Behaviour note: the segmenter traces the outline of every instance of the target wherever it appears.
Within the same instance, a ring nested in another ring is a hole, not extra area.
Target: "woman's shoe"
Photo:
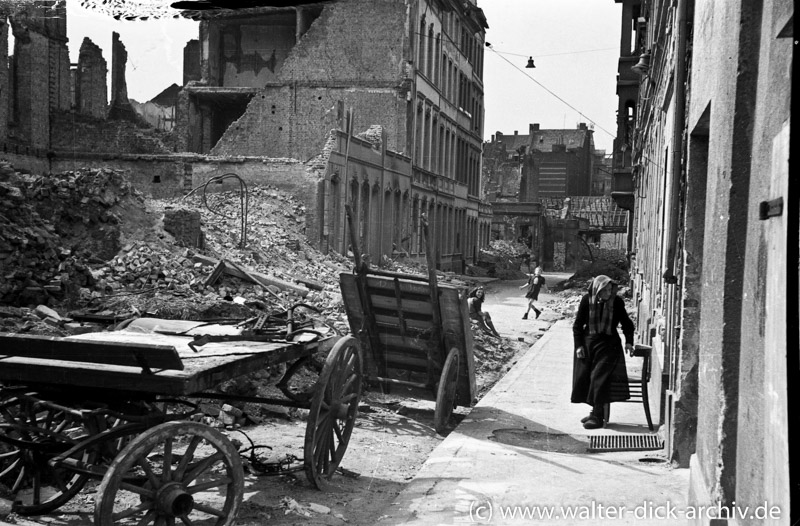
[[[602,420],[591,414],[590,416],[582,426],[586,429],[593,429],[602,428],[603,424]]]
[[[528,313],[526,312],[523,316],[522,318],[523,320],[528,319]]]
[[[590,413],[590,414],[586,416],[581,419],[581,423],[585,423],[586,422],[591,418],[594,416]]]
[[[536,319],[538,319],[542,311],[538,309],[535,309],[536,317]]]

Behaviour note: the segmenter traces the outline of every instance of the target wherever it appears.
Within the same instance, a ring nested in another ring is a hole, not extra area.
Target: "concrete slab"
[[[589,406],[570,403],[573,346],[570,320],[562,320],[555,323],[541,339],[519,359],[509,372],[479,403],[452,433],[440,445],[378,523],[382,525],[420,525],[474,523],[497,524],[534,524],[556,522],[560,524],[687,524],[688,469],[674,469],[667,463],[662,451],[587,453],[589,436],[632,433],[649,434],[641,404],[612,404],[613,423],[604,429],[585,430],[579,420],[588,413]]]

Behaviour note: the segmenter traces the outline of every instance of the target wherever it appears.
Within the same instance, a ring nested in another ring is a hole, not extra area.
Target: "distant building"
[[[539,123],[530,124],[529,139],[523,166],[520,187],[520,201],[535,201],[541,198],[551,197],[562,198],[567,196],[590,195],[594,158],[593,130],[589,129],[585,123],[580,123],[576,129],[540,129]]]
[[[525,155],[530,139],[528,135],[519,135],[516,130],[513,135],[505,135],[499,131],[491,137],[491,141],[485,142],[483,155],[484,189],[485,199],[490,202],[517,202],[519,197],[522,168]]]
[[[605,150],[595,150],[594,155],[593,168],[591,180],[591,196],[610,196],[613,190],[614,177],[613,174],[613,154],[606,154]]]

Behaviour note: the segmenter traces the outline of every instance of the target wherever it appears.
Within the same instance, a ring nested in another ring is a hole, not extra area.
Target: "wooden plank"
[[[25,357],[7,357],[0,357],[0,381],[8,385],[45,385],[68,386],[72,388],[80,388],[101,389],[174,395],[185,394],[182,386],[188,381],[188,375],[179,371],[154,371],[154,374],[143,374],[140,368],[69,361],[56,361],[45,359]]]
[[[303,285],[312,290],[320,291],[324,290],[325,285],[320,282],[312,280],[306,277],[301,275],[296,275],[293,279],[297,282]]]
[[[318,342],[300,345],[280,343],[263,343],[247,342],[249,346],[227,343],[209,344],[210,349],[184,356],[185,370],[158,370],[151,374],[142,374],[141,368],[68,361],[54,361],[40,358],[20,357],[0,357],[0,381],[10,385],[53,385],[77,388],[104,389],[120,392],[143,393],[166,395],[187,395],[213,388],[223,381],[270,366],[311,355],[320,346]],[[183,338],[188,342],[192,338]]]
[[[11,334],[0,334],[0,354],[11,356],[38,358],[56,361],[86,362],[144,368],[182,370],[184,366],[174,346],[139,343],[104,341],[87,341],[46,336]]]
[[[219,261],[215,266],[212,272],[208,277],[204,283],[204,286],[209,287],[216,283],[222,275],[224,271],[225,267],[223,261]]]
[[[459,387],[457,393],[457,404],[464,407],[471,407],[477,395],[477,386],[475,376],[475,367],[473,349],[473,340],[466,298],[466,289],[458,289],[451,287],[445,288],[441,288],[440,304],[442,311],[442,315],[445,343],[448,350],[453,347],[458,348],[461,353],[461,366],[459,372]]]
[[[427,282],[414,281],[410,281],[400,278],[396,278],[401,291],[405,294],[416,295],[428,297],[430,288]],[[367,285],[368,289],[383,290],[393,294],[395,286],[394,279],[386,277],[369,274],[367,277]]]
[[[434,342],[429,339],[417,338],[405,338],[400,335],[385,333],[379,333],[379,339],[383,345],[405,349],[428,352],[431,348],[438,348],[439,344],[438,342]]]
[[[248,269],[227,260],[220,261],[224,266],[225,273],[256,284],[260,285],[264,287],[273,286],[277,287],[283,291],[289,290],[297,294],[302,297],[306,297],[309,293],[309,289],[288,282],[259,272]]]
[[[401,300],[401,307],[405,313],[414,313],[422,315],[431,316],[433,311],[431,303],[428,301],[423,301],[409,300],[405,298]],[[397,305],[394,297],[370,295],[370,300],[374,308],[392,311],[396,311]]]
[[[408,370],[423,372],[427,372],[427,357],[412,356],[407,353],[400,351],[386,351],[387,366],[391,369]],[[391,377],[391,375],[387,375],[387,377]]]
[[[415,331],[430,331],[432,327],[430,318],[419,319],[409,318],[405,318],[406,331],[414,332]],[[397,316],[386,315],[380,313],[376,313],[375,318],[379,328],[386,327],[386,328],[393,327],[398,327],[399,321]]]

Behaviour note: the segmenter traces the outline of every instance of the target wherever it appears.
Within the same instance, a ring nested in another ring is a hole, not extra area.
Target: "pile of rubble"
[[[621,285],[627,285],[629,281],[628,261],[623,257],[612,257],[609,259],[605,259],[597,258],[592,262],[583,266],[568,279],[558,284],[558,290],[573,289],[580,289],[587,290],[594,276],[606,275]]]
[[[103,262],[117,253],[120,248],[121,209],[130,210],[142,209],[143,198],[120,173],[110,170],[91,170],[64,173],[58,176],[34,176],[16,172],[7,162],[0,162],[0,304],[44,304],[77,293],[80,288],[94,286],[95,280],[89,265]]]
[[[134,189],[121,172],[107,169],[77,171],[48,176],[33,176],[15,171],[8,163],[0,163],[0,306],[0,326],[3,330],[60,335],[103,329],[115,322],[142,315],[176,319],[247,318],[256,310],[274,312],[301,301],[319,308],[322,320],[342,332],[348,332],[339,286],[339,273],[350,271],[353,262],[335,253],[322,254],[307,243],[305,236],[305,207],[300,199],[272,186],[257,186],[247,189],[247,219],[242,232],[242,196],[238,190],[206,194],[195,192],[186,197],[161,200],[147,199]],[[184,248],[160,223],[166,212],[187,209],[199,214],[202,227],[202,247]],[[380,266],[395,271],[425,275],[425,268],[404,259],[383,258]],[[34,309],[45,305],[59,315],[41,317]],[[452,274],[438,273],[442,281],[465,285]]]
[[[526,277],[525,271],[533,271],[529,267],[532,263],[530,251],[524,244],[500,240],[491,241],[489,248],[481,249],[478,259],[477,264],[468,268],[470,275],[495,277],[506,280],[522,279]]]

